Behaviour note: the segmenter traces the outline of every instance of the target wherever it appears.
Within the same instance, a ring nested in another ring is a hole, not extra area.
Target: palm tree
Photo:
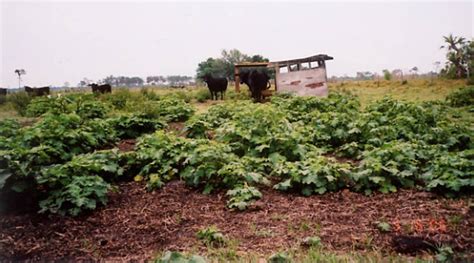
[[[447,36],[443,36],[444,40],[447,45],[445,47],[444,45],[440,47],[441,49],[446,48],[448,52],[446,56],[447,56],[448,61],[452,63],[454,65],[456,72],[456,76],[459,78],[463,77],[466,71],[463,65],[463,52],[462,48],[465,44],[467,40],[463,37],[456,37],[451,34]]]
[[[412,77],[415,78],[416,74],[417,76],[418,68],[416,66],[410,69],[410,73],[412,73]]]
[[[27,72],[23,69],[15,69],[14,73],[18,75],[19,83],[19,88],[21,88],[21,75],[25,75],[26,73]]]

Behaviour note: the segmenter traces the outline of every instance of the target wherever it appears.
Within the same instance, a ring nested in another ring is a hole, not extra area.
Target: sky
[[[354,76],[357,71],[380,72],[384,69],[400,68],[407,71],[416,65],[421,73],[434,70],[434,61],[445,61],[445,52],[439,48],[443,43],[442,36],[452,34],[473,39],[473,1],[431,1],[409,2],[382,1],[360,2],[356,1],[314,2],[271,2],[265,1],[221,2],[85,1],[0,1],[0,87],[18,88],[18,79],[13,70],[20,68],[27,70],[21,84],[31,86],[61,86],[68,81],[72,87],[85,77],[97,82],[107,76],[138,76],[143,78],[153,75],[195,75],[198,64],[210,57],[219,57],[222,49],[238,49],[247,55],[260,54],[274,61],[305,57],[317,54],[327,54],[334,57],[327,65],[328,76]]]

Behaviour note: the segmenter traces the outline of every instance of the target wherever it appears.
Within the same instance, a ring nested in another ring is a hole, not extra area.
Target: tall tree
[[[197,77],[200,78],[206,74],[211,74],[217,76],[222,76],[230,79],[234,79],[234,66],[239,63],[246,62],[269,62],[269,60],[260,55],[255,55],[251,56],[247,55],[236,49],[227,50],[223,49],[221,53],[221,58],[209,58],[205,61],[198,64],[197,73]]]
[[[465,38],[463,37],[454,36],[451,34],[447,36],[443,36],[445,44],[439,48],[448,50],[446,56],[447,60],[446,68],[442,71],[446,76],[454,78],[461,78],[466,76],[466,66],[465,68],[466,60],[465,47],[467,43]]]
[[[388,69],[384,69],[383,71],[384,79],[387,80],[391,80],[392,76],[392,75]]]
[[[197,78],[201,78],[207,74],[210,74],[214,76],[228,77],[228,71],[226,63],[223,59],[219,58],[208,58],[207,60],[202,62],[198,64],[197,73]]]
[[[19,88],[21,88],[21,75],[25,75],[26,73],[27,72],[23,69],[15,69],[14,73],[18,75],[19,84]]]
[[[414,67],[410,69],[410,72],[413,76],[414,77],[417,75],[418,71],[418,67],[414,66],[416,67]]]
[[[403,70],[401,69],[394,69],[392,72],[392,76],[400,76],[402,81],[404,80]]]

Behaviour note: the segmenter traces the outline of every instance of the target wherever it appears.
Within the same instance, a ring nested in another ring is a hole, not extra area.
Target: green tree
[[[222,76],[230,79],[234,79],[234,65],[239,63],[246,62],[269,62],[269,59],[257,54],[251,56],[247,55],[236,49],[227,50],[223,49],[221,53],[221,58],[209,58],[205,61],[198,64],[197,73],[197,78],[202,78],[206,74],[210,74],[214,76]]]
[[[26,73],[27,72],[23,69],[15,69],[14,73],[15,71],[15,74],[19,75],[18,76],[19,84],[19,88],[21,88],[21,75],[25,75]]]
[[[215,76],[217,76],[228,77],[226,64],[224,60],[220,58],[208,58],[207,60],[202,62],[198,64],[197,73],[197,78],[203,79],[202,78],[202,77],[208,74]]]
[[[463,37],[454,36],[451,34],[447,36],[443,36],[444,41],[445,45],[441,46],[441,49],[447,49],[446,57],[447,61],[446,66],[441,72],[444,76],[451,78],[462,78],[467,76],[468,68],[472,61],[472,41],[468,41]]]
[[[385,69],[383,71],[384,79],[387,80],[391,80],[392,76],[392,75],[389,70]]]

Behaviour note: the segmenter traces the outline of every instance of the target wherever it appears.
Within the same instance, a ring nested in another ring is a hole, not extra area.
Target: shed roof
[[[263,62],[244,62],[236,64],[235,63],[235,67],[239,68],[246,67],[273,67],[277,65],[277,64],[282,65],[301,63],[311,62],[318,61],[332,60],[334,58],[325,54],[317,54],[319,55],[314,55],[309,57],[297,59],[285,60],[281,61]]]
[[[289,64],[304,63],[309,62],[320,61],[331,60],[334,58],[325,54],[317,54],[319,55],[314,55],[309,57],[297,59],[286,60],[278,61],[274,61],[270,62],[269,66],[274,66],[278,64],[284,65]]]
[[[244,67],[267,67],[269,63],[270,62],[243,62],[241,63],[235,64],[235,67],[239,67],[237,68]]]

